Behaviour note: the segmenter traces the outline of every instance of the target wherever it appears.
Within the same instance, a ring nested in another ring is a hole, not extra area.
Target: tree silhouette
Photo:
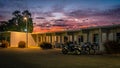
[[[1,21],[0,24],[0,31],[2,32],[7,30],[7,26],[8,22],[4,21]]]
[[[28,32],[32,32],[33,30],[33,22],[31,17],[31,13],[27,10],[26,10],[21,13],[21,12],[17,10],[15,11],[11,14],[15,17],[11,17],[13,18],[7,21],[9,22],[5,22],[1,24],[0,25],[0,29],[1,27],[0,31],[14,31],[25,32],[26,26],[26,22],[28,25]],[[27,17],[27,22],[24,21],[24,17]]]

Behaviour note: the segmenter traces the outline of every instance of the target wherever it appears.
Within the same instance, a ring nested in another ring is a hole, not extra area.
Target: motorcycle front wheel
[[[66,49],[62,49],[62,53],[65,54],[69,53],[68,52]]]

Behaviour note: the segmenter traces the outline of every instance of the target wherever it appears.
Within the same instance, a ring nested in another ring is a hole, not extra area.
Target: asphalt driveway
[[[0,68],[120,68],[120,56],[106,55],[65,55],[61,54],[61,53],[60,49],[56,49],[42,50],[38,48],[22,48],[24,49],[18,48],[0,48]]]

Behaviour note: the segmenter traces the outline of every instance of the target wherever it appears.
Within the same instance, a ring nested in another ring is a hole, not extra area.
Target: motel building
[[[28,47],[32,47],[32,46],[34,47],[35,45],[35,47],[39,45],[39,43],[44,42],[48,42],[52,44],[54,48],[55,47],[60,47],[62,46],[59,44],[64,44],[64,42],[67,38],[68,41],[76,41],[77,43],[78,44],[83,45],[84,42],[97,43],[99,44],[99,49],[100,51],[104,51],[103,43],[107,40],[120,40],[120,25],[111,25],[109,26],[105,26],[95,27],[91,27],[78,30],[69,30],[57,32],[40,33],[28,33]],[[4,39],[3,38],[9,42],[10,47],[18,47],[18,45],[19,41],[25,41],[26,43],[26,37],[27,37],[26,33],[22,32],[18,32],[8,31],[6,32],[0,32],[0,39]],[[56,45],[56,42],[58,46],[54,46]]]

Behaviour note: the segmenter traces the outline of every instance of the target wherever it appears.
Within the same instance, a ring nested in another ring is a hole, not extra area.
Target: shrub
[[[2,40],[2,44],[1,47],[5,48],[9,47],[9,42],[5,40]]]
[[[25,48],[26,46],[26,45],[25,41],[21,41],[18,43],[18,47],[21,48]]]
[[[52,44],[47,42],[44,42],[38,45],[43,49],[51,49],[52,48]]]
[[[114,54],[119,53],[120,53],[120,43],[117,41],[113,41],[109,40],[105,42],[103,43],[105,44],[103,44],[107,53],[109,54],[113,54],[114,52]]]

